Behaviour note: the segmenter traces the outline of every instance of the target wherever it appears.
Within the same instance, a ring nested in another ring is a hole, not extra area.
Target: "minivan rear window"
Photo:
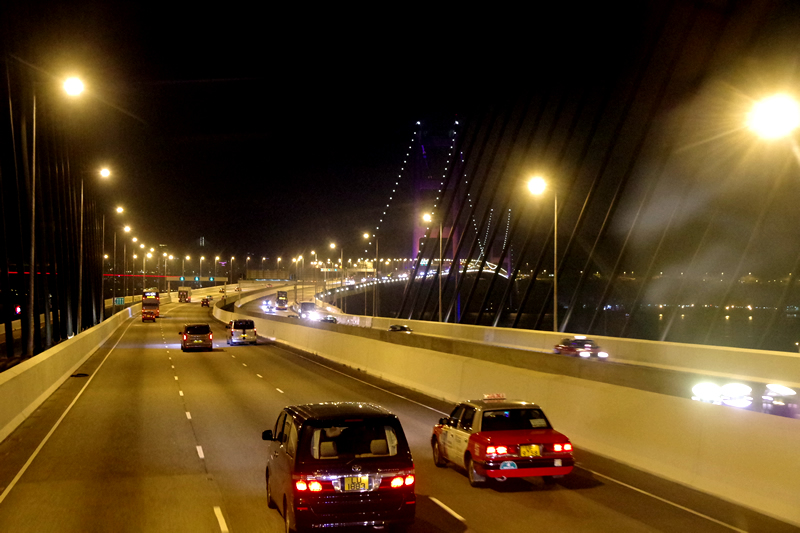
[[[210,333],[210,326],[205,324],[201,325],[192,325],[186,326],[186,333],[194,335],[206,334]]]
[[[373,423],[361,421],[357,422],[337,422],[329,426],[311,428],[310,453],[313,459],[324,461],[342,458],[390,457],[398,454],[398,439],[394,427],[377,422]]]
[[[233,329],[254,329],[254,322],[251,320],[235,320],[233,324]]]

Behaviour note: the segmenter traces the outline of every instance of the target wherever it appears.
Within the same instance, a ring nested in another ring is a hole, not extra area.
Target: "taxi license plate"
[[[344,491],[364,491],[368,490],[369,486],[369,476],[357,476],[355,477],[344,477]]]
[[[541,457],[541,447],[538,445],[520,445],[520,455],[523,457]]]

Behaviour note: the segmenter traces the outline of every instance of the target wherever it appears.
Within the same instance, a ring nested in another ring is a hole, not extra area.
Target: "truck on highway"
[[[304,301],[302,302],[297,302],[295,305],[295,310],[301,318],[309,320],[317,320],[320,318],[320,314],[319,310],[316,306],[315,302],[311,301]]]
[[[288,296],[287,291],[277,291],[276,298],[275,308],[279,310],[287,310],[288,306]]]
[[[178,287],[178,297],[180,303],[187,303],[191,302],[191,287]]]
[[[160,294],[156,288],[151,288],[144,291],[142,299],[142,321],[149,320],[155,321],[155,318],[160,317]]]

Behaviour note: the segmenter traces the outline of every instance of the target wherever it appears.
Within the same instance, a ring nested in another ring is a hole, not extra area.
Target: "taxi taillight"
[[[554,452],[571,452],[573,449],[571,443],[560,444],[556,443],[558,444],[554,444]]]
[[[486,453],[492,455],[498,455],[507,454],[509,449],[505,446],[493,446],[489,445],[491,446],[487,446]]]

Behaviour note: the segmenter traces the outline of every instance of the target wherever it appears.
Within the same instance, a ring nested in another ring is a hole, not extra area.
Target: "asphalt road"
[[[470,488],[464,473],[452,467],[440,470],[433,465],[429,444],[432,427],[452,406],[274,344],[227,347],[224,328],[198,303],[163,305],[161,318],[154,324],[132,319],[11,436],[0,445],[0,531],[19,533],[110,531],[119,532],[279,532],[284,527],[278,511],[267,508],[264,484],[265,446],[260,433],[272,426],[281,408],[289,404],[328,401],[368,401],[382,405],[398,414],[409,439],[416,464],[418,504],[414,532],[648,532],[793,531],[797,529],[577,450],[576,457],[582,466],[556,484],[546,486],[538,479],[494,485],[484,489]],[[215,338],[213,352],[181,352],[178,331],[186,321],[211,323]]]

